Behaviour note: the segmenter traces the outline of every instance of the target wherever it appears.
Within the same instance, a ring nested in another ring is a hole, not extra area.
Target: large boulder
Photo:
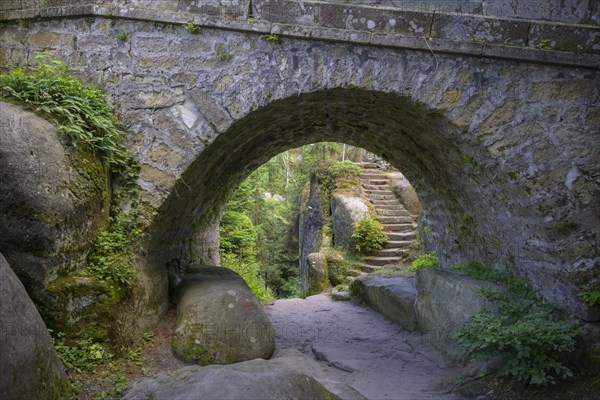
[[[325,197],[320,187],[317,177],[312,175],[310,180],[307,198],[303,199],[299,221],[299,230],[298,234],[299,240],[299,264],[300,288],[302,293],[307,293],[309,288],[309,267],[307,263],[307,259],[309,254],[319,251],[321,247],[323,238],[323,228],[325,224],[327,210]]]
[[[308,276],[309,283],[306,295],[309,296],[321,293],[329,287],[328,269],[326,257],[321,253],[312,253],[307,256]]]
[[[224,399],[249,399],[271,400],[287,399],[292,400],[317,399],[331,399],[360,400],[365,398],[350,386],[335,380],[326,368],[296,350],[289,349],[277,354],[272,360],[262,360],[258,359],[225,366],[215,365],[202,367],[192,366],[147,378],[134,386],[125,395],[125,400],[143,400]]]
[[[491,306],[489,302],[480,295],[480,289],[485,288],[496,288],[497,286],[488,282],[476,280],[453,270],[438,268],[425,268],[417,270],[416,281],[417,297],[414,305],[419,328],[424,334],[423,341],[443,351],[450,361],[457,362],[463,361],[466,355],[464,350],[453,337],[457,329],[472,316]]]
[[[202,266],[181,278],[181,282],[174,292],[174,300],[177,305],[177,325],[172,340],[172,349],[176,357],[186,362],[202,365],[215,364],[229,364],[257,358],[268,358],[273,354],[275,346],[273,327],[262,306],[241,277],[233,271],[223,267]]]
[[[402,204],[413,217],[417,217],[420,213],[421,207],[417,194],[413,187],[401,172],[394,172],[389,174],[391,181],[392,190]]]
[[[347,249],[352,249],[353,242],[352,235],[354,231],[355,224],[359,221],[369,212],[369,208],[360,197],[349,197],[340,193],[335,193],[331,199],[331,209],[333,225],[333,240],[335,246]]]
[[[10,267],[2,254],[0,254],[0,316],[2,337],[0,339],[0,399],[58,399],[68,386],[68,382],[64,368],[53,346],[53,342],[41,317],[22,284]]]
[[[350,287],[351,293],[363,301],[370,307],[404,328],[410,331],[415,331],[418,327],[414,306],[417,293],[415,285],[415,279],[412,277],[383,277],[375,275],[364,275],[356,278]]]
[[[3,228],[0,238],[0,249],[27,290],[46,322],[52,320],[52,310],[61,308],[47,290],[47,283],[57,277],[70,274],[83,268],[87,257],[92,248],[98,230],[108,223],[110,196],[108,172],[99,160],[82,146],[75,147],[63,146],[60,132],[49,122],[37,115],[5,102],[0,102],[0,180],[2,187],[0,194],[0,224]]]

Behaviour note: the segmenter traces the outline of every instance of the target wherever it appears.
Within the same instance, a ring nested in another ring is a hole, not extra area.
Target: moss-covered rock
[[[0,101],[0,126],[10,128],[0,130],[0,180],[2,184],[0,195],[0,225],[4,226],[0,240],[0,248],[22,282],[47,323],[56,319],[51,313],[58,308],[56,302],[47,289],[48,282],[60,276],[66,276],[84,268],[87,257],[92,249],[97,232],[108,223],[110,196],[110,181],[108,172],[97,156],[83,147],[69,148],[63,145],[62,137],[56,127],[37,115],[12,104]]]
[[[321,293],[329,287],[328,268],[326,256],[320,253],[312,253],[307,256],[308,278],[309,283],[307,295],[309,296]]]
[[[229,364],[256,358],[270,358],[275,348],[273,327],[260,303],[239,275],[227,268],[202,266],[184,277],[174,293],[174,299],[177,304],[177,326],[171,342],[174,354],[183,361],[200,365],[219,364]]]

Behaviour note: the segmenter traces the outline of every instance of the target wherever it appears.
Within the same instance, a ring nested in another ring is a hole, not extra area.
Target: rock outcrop
[[[204,367],[192,366],[147,378],[128,391],[124,398],[128,400],[146,400],[221,399],[254,399],[259,400],[300,399],[335,399],[356,400],[365,399],[362,395],[346,384],[333,380],[325,368],[298,351],[289,349],[279,353],[272,360],[253,360],[226,366],[213,365]]]
[[[363,218],[369,211],[368,207],[360,197],[349,197],[339,193],[335,193],[331,199],[331,209],[333,225],[333,241],[335,246],[347,249],[353,249],[353,241],[352,236],[355,224]]]
[[[416,192],[408,180],[404,176],[401,172],[393,172],[389,174],[391,181],[391,186],[394,193],[404,207],[413,217],[417,217],[422,209]]]
[[[490,304],[480,295],[480,288],[497,287],[492,283],[476,280],[453,270],[437,268],[424,268],[417,271],[416,276],[416,283],[417,295],[415,303],[416,318],[420,329],[424,334],[423,341],[443,351],[450,361],[463,361],[465,350],[452,338],[457,328],[461,326],[470,316],[475,315]]]
[[[60,275],[66,275],[82,269],[99,229],[107,224],[110,201],[110,194],[108,173],[100,161],[80,146],[76,149],[63,146],[61,135],[55,126],[37,115],[8,103],[0,102],[0,180],[2,187],[0,194],[0,224],[3,228],[0,237],[0,249],[25,287],[46,321],[51,320],[55,301],[47,292],[47,283]]]
[[[191,273],[182,277],[182,281],[173,294],[177,307],[177,326],[172,339],[172,350],[177,357],[186,362],[202,365],[215,364],[229,364],[259,358],[268,358],[273,354],[275,346],[273,328],[262,306],[240,276],[233,271],[223,267],[200,266]]]
[[[311,176],[308,197],[303,203],[299,224],[299,250],[300,288],[302,293],[307,293],[309,288],[309,267],[307,263],[308,255],[319,251],[322,241],[322,232],[326,220],[325,213],[326,213],[324,197],[319,187],[318,179],[314,176]]]
[[[415,285],[415,279],[411,277],[382,277],[375,275],[364,275],[356,278],[353,282],[350,289],[355,296],[362,300],[370,307],[379,312],[392,321],[397,323],[409,331],[415,331],[418,327],[414,306],[417,293]]]
[[[321,253],[310,253],[307,258],[308,280],[309,282],[308,287],[307,296],[322,293],[325,289],[329,287],[328,268],[326,256]]]
[[[41,317],[22,284],[10,267],[3,255],[0,253],[0,316],[2,337],[0,339],[0,399],[58,399],[68,385],[66,374],[63,366],[53,346],[53,342]]]

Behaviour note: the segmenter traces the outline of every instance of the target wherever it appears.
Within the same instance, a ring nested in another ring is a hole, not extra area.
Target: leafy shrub
[[[502,290],[482,289],[482,295],[494,303],[496,312],[483,311],[471,317],[457,332],[455,338],[479,359],[490,359],[499,355],[503,357],[506,363],[498,373],[502,377],[510,377],[536,385],[555,384],[555,377],[567,378],[572,376],[572,371],[560,362],[560,355],[574,350],[576,333],[575,324],[556,319],[548,306],[538,306],[534,300],[520,300]]]
[[[600,305],[600,291],[598,290],[587,290],[582,292],[577,296],[583,301],[583,302],[590,306],[599,305]]]
[[[482,289],[480,293],[494,304],[495,311],[483,311],[471,317],[463,326],[458,329],[455,337],[471,352],[478,358],[487,359],[501,355],[507,363],[498,373],[500,377],[510,377],[536,385],[544,385],[554,383],[556,377],[569,378],[572,374],[571,370],[560,362],[561,354],[575,350],[576,325],[556,318],[553,307],[544,303],[523,281],[506,273],[474,261],[470,261],[465,264],[451,267],[476,279],[489,281],[505,287],[501,289]]]
[[[133,242],[141,235],[142,230],[138,223],[138,210],[134,208],[128,212],[121,212],[112,217],[108,228],[100,232],[97,236],[93,252],[89,260],[87,267],[82,271],[82,275],[86,276],[95,276],[101,280],[112,280],[120,288],[131,289],[137,278],[137,273],[133,266],[134,256]]]
[[[438,267],[439,263],[437,259],[434,254],[426,253],[418,256],[416,258],[408,268],[409,271],[415,271],[422,268],[429,268]]]
[[[102,363],[113,357],[113,356],[105,347],[89,338],[83,338],[79,340],[73,345],[67,345],[65,341],[65,334],[60,332],[55,334],[51,329],[49,331],[53,337],[54,346],[59,357],[66,368],[80,373],[83,371],[91,371],[96,367]]]
[[[379,250],[388,239],[387,235],[382,231],[384,230],[383,225],[370,214],[366,214],[362,219],[355,224],[355,231],[352,236],[355,243],[355,248],[359,253],[368,254],[375,250]]]
[[[53,60],[48,52],[36,54],[36,67],[30,72],[26,72],[21,68],[14,69],[7,74],[0,74],[0,96],[18,100],[29,108],[42,113],[55,123],[74,145],[82,143],[91,149],[99,152],[103,160],[113,172],[126,175],[138,167],[122,140],[124,133],[101,89],[91,85],[86,85],[68,75],[68,66],[57,60]],[[134,183],[136,179],[128,179]]]
[[[267,287],[262,277],[260,277],[260,265],[254,261],[243,260],[242,258],[230,253],[221,253],[221,262],[222,266],[233,270],[241,276],[261,303],[266,303],[273,300],[273,295]]]

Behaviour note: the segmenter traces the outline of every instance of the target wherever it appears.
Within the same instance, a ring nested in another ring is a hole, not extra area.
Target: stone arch
[[[281,45],[267,42],[245,25],[223,29],[211,25],[195,36],[178,25],[131,19],[120,14],[111,20],[99,15],[83,18],[34,20],[23,30],[15,20],[2,25],[9,67],[26,64],[36,50],[50,48],[87,80],[102,81],[128,126],[128,144],[142,164],[142,193],[148,214],[149,238],[143,251],[147,280],[164,283],[165,264],[173,259],[186,259],[186,249],[196,248],[193,258],[199,259],[208,248],[184,244],[192,236],[193,220],[205,218],[210,207],[219,204],[245,173],[278,152],[295,145],[326,139],[356,144],[388,157],[415,185],[424,204],[431,233],[430,249],[436,249],[445,263],[472,257],[514,271],[536,286],[547,299],[563,305],[585,319],[589,311],[575,298],[576,288],[585,283],[600,259],[600,205],[599,74],[597,64],[583,63],[581,68],[552,64],[551,58],[571,57],[572,53],[550,52],[532,62],[500,52],[483,58],[463,44],[450,51],[438,51],[435,42],[416,40],[420,45],[405,49],[400,41],[362,41],[345,36],[340,39],[283,34]],[[128,33],[125,43],[115,38],[116,33]],[[164,303],[167,290],[151,302]],[[244,160],[247,155],[255,157],[238,165],[230,160]],[[150,302],[150,293],[139,302]],[[294,124],[284,120],[295,115]],[[293,140],[285,134],[294,131]]]

